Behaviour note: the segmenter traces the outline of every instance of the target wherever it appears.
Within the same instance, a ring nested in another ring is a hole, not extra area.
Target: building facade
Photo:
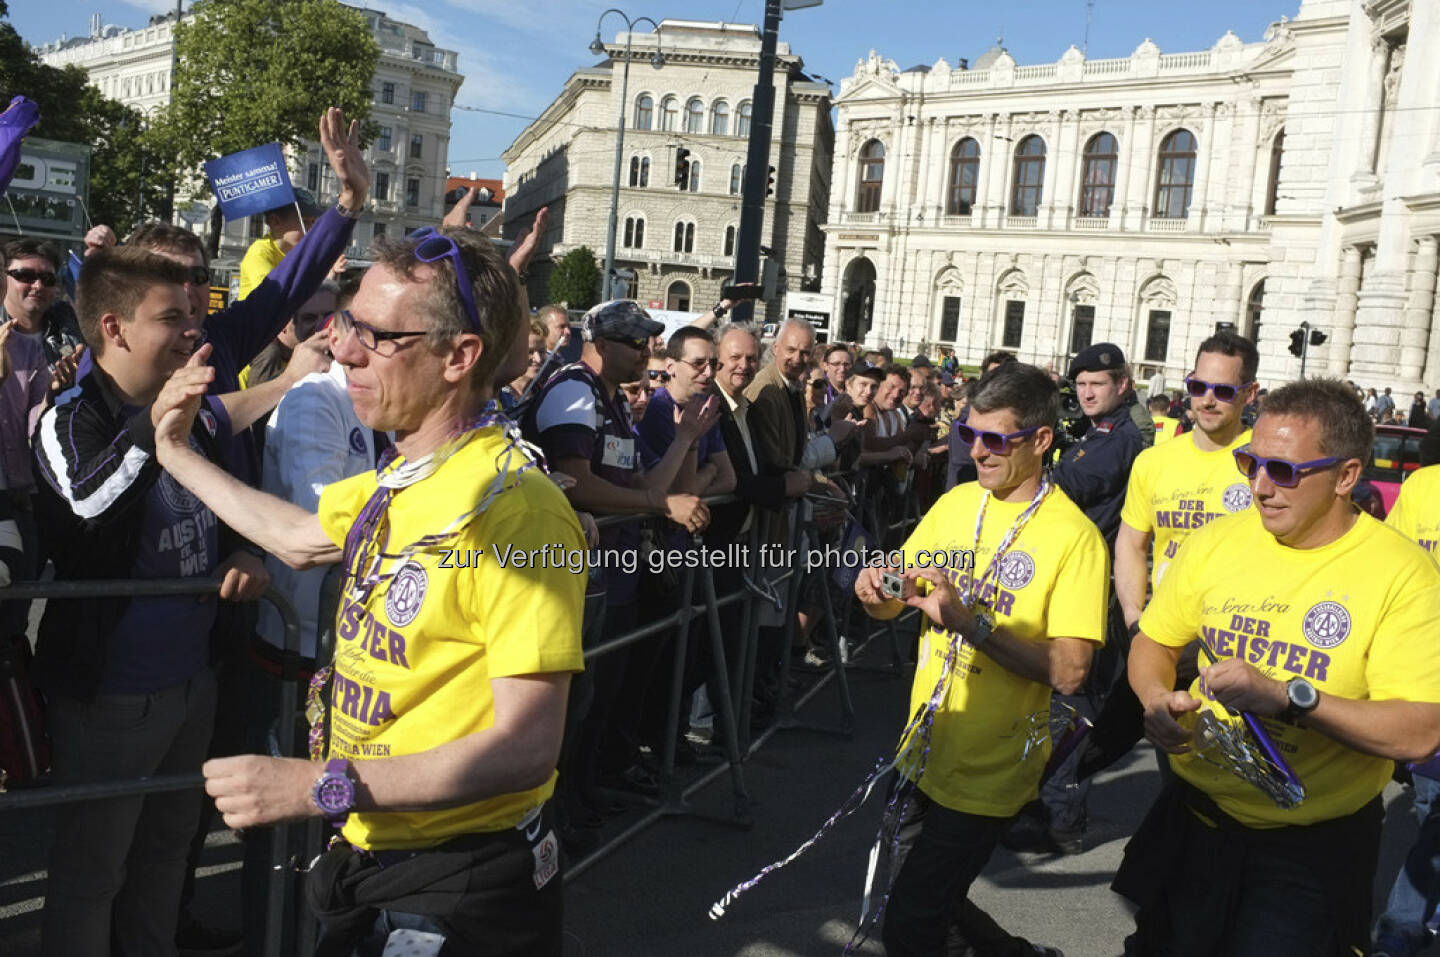
[[[1405,58],[1404,50],[1440,42],[1438,5],[1391,0],[1303,0],[1297,18],[1274,23],[1261,42],[1245,43],[1229,32],[1209,50],[1165,55],[1147,39],[1127,58],[1089,61],[1073,46],[1055,63],[1021,67],[999,46],[970,65],[939,63],[904,71],[872,52],[841,85],[823,289],[839,317],[839,337],[912,349],[946,344],[972,364],[993,349],[1008,348],[1025,360],[1058,368],[1091,341],[1119,342],[1142,380],[1159,374],[1173,386],[1189,368],[1199,341],[1226,325],[1258,340],[1266,384],[1298,378],[1301,361],[1290,354],[1291,332],[1305,322],[1327,338],[1307,351],[1307,370],[1405,390],[1440,386],[1440,324],[1435,323],[1436,237],[1440,228],[1440,63]]]
[[[721,285],[732,280],[760,38],[755,26],[666,19],[657,32],[622,34],[605,45],[605,62],[573,73],[561,93],[506,151],[504,234],[509,240],[529,226],[540,207],[551,208],[550,228],[540,247],[549,260],[531,268],[531,302],[545,302],[552,264],[572,249],[585,245],[604,261],[611,204],[618,121],[625,126],[616,230],[615,266],[626,296],[656,308],[698,312],[718,302]],[[828,202],[833,140],[828,87],[805,76],[801,59],[781,42],[774,72],[775,97],[769,165],[773,167],[773,194],[766,198],[761,245],[773,250],[790,289],[818,282],[824,250],[821,228]],[[783,292],[756,310],[770,317],[783,315]],[[627,89],[623,78],[627,40],[632,50]],[[683,178],[676,175],[682,149],[689,152]],[[657,47],[664,57],[661,68],[651,65]]]
[[[382,50],[373,77],[371,118],[379,127],[378,137],[364,151],[371,171],[370,200],[356,227],[350,258],[363,258],[372,239],[385,234],[400,235],[416,227],[435,224],[443,216],[447,158],[450,136],[450,108],[463,81],[455,52],[436,48],[424,31],[374,10],[361,8]],[[152,17],[149,27],[134,30],[100,23],[98,15],[91,20],[91,36],[58,40],[37,49],[43,61],[54,67],[74,65],[86,70],[92,84],[107,96],[149,114],[168,103],[174,44],[174,14]],[[318,142],[312,141],[289,158],[292,183],[327,201],[339,195],[339,187]],[[256,216],[244,222],[226,223],[221,246],[222,257],[239,258],[252,240],[264,234],[263,222]],[[179,215],[197,229],[208,223],[209,203],[200,203],[181,210]]]

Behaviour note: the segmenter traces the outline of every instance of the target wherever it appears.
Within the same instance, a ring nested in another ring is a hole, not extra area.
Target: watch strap
[[[351,209],[338,200],[335,202],[335,209],[342,217],[353,220],[356,220],[360,217],[361,209]]]

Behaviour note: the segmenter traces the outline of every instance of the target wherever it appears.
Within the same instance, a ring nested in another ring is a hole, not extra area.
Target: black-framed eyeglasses
[[[24,268],[8,269],[6,274],[23,284],[30,284],[39,281],[43,287],[53,287],[57,281],[57,273]]]
[[[667,371],[658,369],[651,369],[647,371],[647,378],[652,381],[657,381],[662,384],[668,383],[672,377]]]
[[[1247,382],[1239,385],[1234,385],[1226,383],[1212,383],[1190,375],[1184,380],[1187,393],[1191,398],[1203,398],[1207,392],[1213,392],[1217,401],[1224,403],[1233,403],[1241,391],[1247,388],[1251,383]]]
[[[192,285],[209,287],[212,276],[211,270],[207,267],[203,266],[193,266],[188,267],[189,277],[189,281]]]
[[[973,447],[977,437],[986,450],[993,454],[1000,455],[1007,455],[1018,442],[1038,431],[1038,426],[1020,430],[1012,433],[1001,433],[990,431],[980,431],[960,422],[954,426],[956,435],[968,446]]]
[[[1238,469],[1246,478],[1253,481],[1262,469],[1273,484],[1279,487],[1292,488],[1297,486],[1304,473],[1331,467],[1344,460],[1337,457],[1327,457],[1298,463],[1283,459],[1258,456],[1247,445],[1234,450],[1233,454]]]
[[[446,258],[450,259],[455,270],[457,288],[472,330],[478,336],[481,332],[481,326],[476,305],[473,296],[473,286],[458,245],[452,237],[443,234],[431,227],[425,227],[410,234],[407,238],[415,241],[414,254],[418,262],[433,263]]]
[[[407,331],[396,331],[380,330],[356,318],[347,309],[334,313],[334,328],[336,335],[342,338],[352,330],[362,346],[382,356],[391,356],[398,350],[400,340],[427,335],[429,330]]]

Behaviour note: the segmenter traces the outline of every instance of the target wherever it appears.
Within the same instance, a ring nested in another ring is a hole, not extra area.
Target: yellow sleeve
[[[1211,523],[1188,537],[1181,546],[1155,591],[1153,598],[1143,611],[1139,623],[1140,630],[1159,644],[1174,647],[1184,647],[1200,633],[1201,604],[1198,583],[1204,579],[1203,567],[1211,552],[1210,539],[1215,538],[1216,523]]]
[[[1154,460],[1150,450],[1143,450],[1133,463],[1122,508],[1121,518],[1124,523],[1143,533],[1153,532],[1154,522],[1154,514],[1151,505],[1151,475],[1150,462]]]
[[[251,365],[247,364],[238,375],[238,383],[241,390],[248,389],[251,373]]]
[[[1414,484],[1412,476],[1411,481],[1402,484],[1395,504],[1386,518],[1386,524],[1400,532],[1413,542],[1418,537],[1411,514],[1407,490]]]
[[[322,490],[317,510],[317,517],[327,537],[338,547],[343,548],[347,534],[376,486],[376,473],[372,471],[350,477],[327,486]]]
[[[1369,697],[1373,700],[1400,699],[1417,702],[1440,703],[1440,658],[1433,640],[1423,640],[1423,636],[1433,636],[1436,622],[1440,620],[1440,571],[1416,545],[1414,558],[1403,576],[1390,578],[1394,592],[1383,613],[1367,658],[1366,681]]]
[[[1086,522],[1081,538],[1066,555],[1059,570],[1048,607],[1055,610],[1063,609],[1063,619],[1047,622],[1047,630],[1052,637],[1075,637],[1101,644],[1105,642],[1110,578],[1110,558],[1103,539],[1093,524]]]
[[[252,243],[242,260],[240,268],[240,283],[236,301],[244,299],[269,273],[283,257],[272,238],[267,236]]]
[[[577,518],[560,491],[543,478],[500,497],[517,496],[517,500],[484,524],[483,538],[468,542],[476,548],[496,543],[517,553],[551,549],[551,562],[501,567],[498,561],[479,562],[474,575],[463,579],[461,598],[487,643],[486,658],[491,678],[532,674],[576,672],[584,669],[581,641],[586,571],[567,565],[567,558],[585,554],[585,541]]]

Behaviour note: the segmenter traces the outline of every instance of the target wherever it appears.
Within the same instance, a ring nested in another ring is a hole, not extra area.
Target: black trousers
[[[936,803],[916,789],[898,831],[898,846],[893,865],[894,878],[884,917],[882,936],[888,957],[944,957],[952,940],[958,948],[967,944],[984,957],[1018,957],[1035,952],[1025,939],[1008,934],[968,900],[968,889],[988,862],[994,848],[1014,817],[988,817],[951,810]],[[964,941],[959,939],[956,926],[964,927]]]

